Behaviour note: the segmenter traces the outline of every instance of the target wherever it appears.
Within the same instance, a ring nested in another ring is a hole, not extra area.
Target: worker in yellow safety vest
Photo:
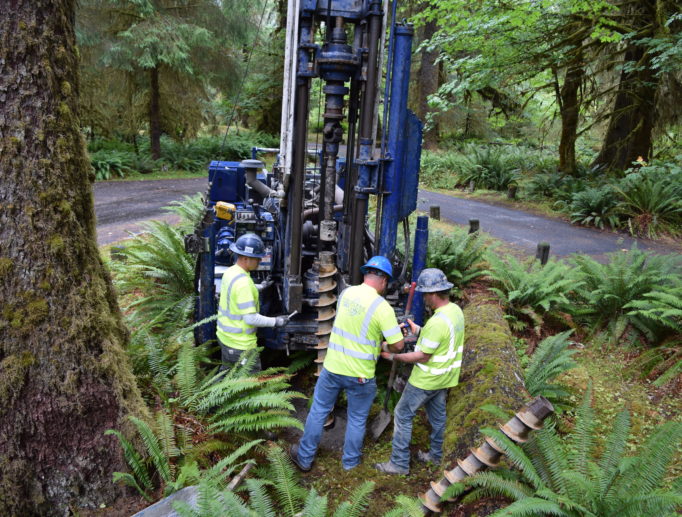
[[[303,471],[310,470],[320,441],[324,423],[331,412],[341,391],[345,390],[348,402],[345,438],[342,461],[344,469],[350,470],[360,463],[367,418],[377,390],[375,376],[376,362],[380,354],[382,341],[386,341],[390,350],[398,352],[404,347],[403,335],[398,325],[394,310],[382,296],[392,276],[391,262],[383,256],[374,256],[360,269],[364,275],[363,284],[349,287],[340,294],[337,304],[337,310],[323,367],[315,387],[312,405],[306,421],[304,433],[299,443],[290,447],[291,460]]]
[[[257,269],[265,253],[265,247],[260,237],[252,233],[241,235],[229,248],[237,256],[236,263],[227,269],[222,278],[220,293],[216,334],[221,345],[222,370],[236,363],[244,363],[243,353],[257,346],[256,327],[280,327],[286,325],[288,320],[287,316],[267,317],[259,314],[259,293],[249,273]],[[260,359],[257,359],[252,371],[261,371]]]
[[[410,445],[413,418],[420,407],[424,406],[432,431],[430,437],[430,448],[428,452],[418,451],[417,458],[423,462],[441,463],[442,448],[446,419],[446,397],[448,389],[457,385],[462,361],[464,338],[464,317],[461,308],[449,300],[449,292],[453,286],[440,269],[430,268],[422,271],[418,278],[416,291],[423,293],[424,304],[435,312],[423,328],[408,320],[412,333],[419,336],[414,352],[397,354],[387,349],[380,353],[384,359],[415,364],[411,374],[394,412],[394,431],[390,461],[374,465],[379,471],[390,474],[409,475],[410,457]]]

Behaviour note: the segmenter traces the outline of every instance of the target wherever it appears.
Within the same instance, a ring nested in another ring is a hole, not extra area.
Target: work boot
[[[335,427],[336,419],[334,414],[330,413],[325,421],[323,425],[323,430],[328,431],[334,428]]]
[[[300,461],[298,457],[298,452],[299,448],[298,444],[293,444],[289,450],[289,454],[291,461],[295,464],[297,468],[303,472],[307,472],[311,470],[311,466],[305,468]]]
[[[398,466],[394,464],[390,460],[383,463],[375,463],[375,468],[381,472],[394,475],[409,475],[409,470]]]
[[[426,452],[419,450],[417,453],[417,460],[424,463],[429,463],[438,464],[441,462],[440,461],[434,458],[430,453],[431,452]]]

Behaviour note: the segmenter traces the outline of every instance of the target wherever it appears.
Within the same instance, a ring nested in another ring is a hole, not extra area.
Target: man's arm
[[[426,363],[430,358],[432,354],[427,354],[421,351],[416,351],[403,354],[398,354],[391,352],[382,351],[381,355],[384,359],[391,360],[408,363]]]

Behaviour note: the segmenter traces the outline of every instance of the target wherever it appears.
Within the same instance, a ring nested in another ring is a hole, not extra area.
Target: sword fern
[[[682,483],[668,490],[662,487],[666,472],[682,440],[682,422],[668,422],[658,428],[655,432],[640,448],[636,456],[625,456],[630,424],[628,411],[622,411],[616,418],[601,455],[597,455],[595,415],[590,403],[589,389],[576,413],[574,431],[566,437],[559,435],[554,425],[547,422],[544,428],[534,433],[529,441],[518,446],[497,430],[483,429],[482,433],[493,438],[508,456],[515,470],[504,469],[477,474],[449,487],[443,498],[458,496],[468,489],[474,488],[464,499],[467,503],[487,496],[501,496],[513,500],[510,505],[494,513],[493,517],[557,515],[568,517],[640,517],[644,515],[673,516],[682,506]]]

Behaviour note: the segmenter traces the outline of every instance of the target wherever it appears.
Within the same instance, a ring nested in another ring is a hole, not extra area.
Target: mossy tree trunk
[[[426,121],[426,118],[430,111],[428,100],[429,96],[435,94],[440,86],[439,81],[441,75],[440,70],[441,65],[436,62],[440,53],[438,48],[423,48],[421,51],[421,58],[419,70],[418,107],[418,116],[422,121]],[[439,128],[437,119],[435,115],[429,127],[424,133],[424,149],[437,149],[438,143]],[[436,20],[428,20],[421,29],[421,41],[431,40],[438,30],[438,25]]]
[[[144,415],[146,411],[123,349],[127,336],[109,277],[99,257],[95,236],[95,221],[89,164],[78,125],[78,84],[74,26],[75,0],[18,0],[0,3],[0,155],[0,293],[0,515],[64,515],[83,507],[94,507],[120,496],[120,489],[112,483],[112,471],[126,469],[116,438],[102,434],[109,428],[124,428],[127,414]]]
[[[459,384],[449,391],[447,405],[447,424],[444,445],[444,463],[451,468],[456,465],[456,459],[462,459],[469,454],[469,448],[477,446],[484,440],[478,430],[483,427],[494,427],[505,421],[480,408],[485,405],[495,405],[512,415],[530,398],[525,389],[522,370],[518,361],[512,335],[499,304],[489,300],[485,295],[475,295],[464,310],[465,326],[465,341],[462,367]]]
[[[640,156],[645,160],[650,159],[653,149],[653,134],[657,116],[655,103],[660,81],[653,66],[652,59],[656,55],[641,42],[627,42],[625,49],[619,84],[600,152],[593,164],[604,166],[607,170],[622,171],[630,167]],[[674,12],[666,1],[638,0],[625,5],[622,9],[625,17],[629,18],[629,31],[637,34],[637,38],[655,37],[660,30],[662,24],[659,19],[669,9],[670,15]]]
[[[159,66],[150,69],[150,91],[149,114],[150,147],[152,159],[156,160],[161,159],[161,147],[160,145],[161,131],[160,94],[159,77]]]
[[[581,103],[580,91],[584,78],[584,68],[582,52],[578,51],[567,67],[565,80],[560,92],[561,130],[561,135],[559,147],[559,170],[570,175],[575,175],[577,167],[575,148]]]

